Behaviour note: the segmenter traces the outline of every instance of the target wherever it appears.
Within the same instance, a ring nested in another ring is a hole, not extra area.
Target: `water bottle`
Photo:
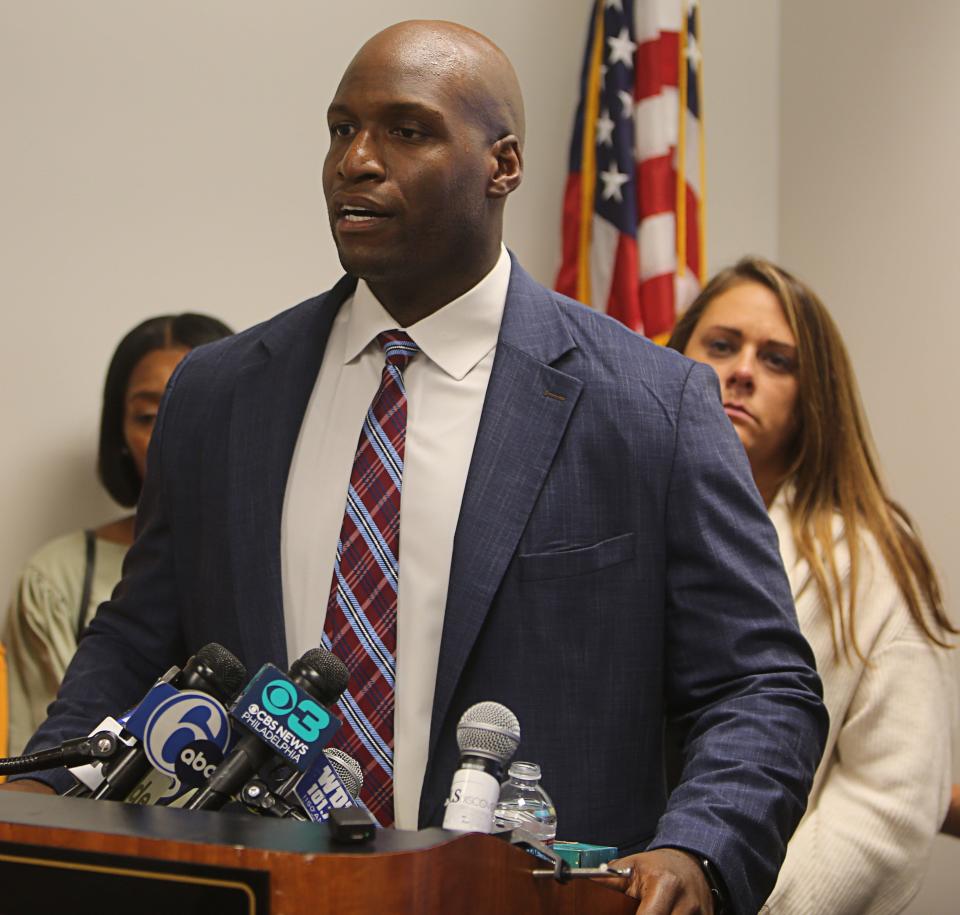
[[[557,835],[557,818],[554,804],[540,784],[541,770],[538,764],[518,761],[511,764],[508,771],[508,780],[502,785],[495,813],[495,828],[499,830],[521,828],[541,841],[552,841]]]

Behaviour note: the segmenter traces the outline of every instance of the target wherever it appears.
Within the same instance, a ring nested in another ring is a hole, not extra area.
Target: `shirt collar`
[[[427,357],[455,380],[462,380],[496,345],[505,304],[511,269],[510,256],[502,244],[500,257],[491,271],[472,288],[434,313],[405,329]],[[381,332],[397,328],[396,322],[378,301],[365,281],[360,279],[350,304],[344,359],[345,364],[357,359]]]

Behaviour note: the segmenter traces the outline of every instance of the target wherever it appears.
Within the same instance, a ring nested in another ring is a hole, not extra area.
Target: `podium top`
[[[104,907],[105,892],[115,892],[121,901],[131,898],[123,880],[149,879],[152,902],[158,902],[161,883],[165,887],[214,882],[248,899],[244,912],[280,915],[313,915],[320,910],[383,915],[438,915],[449,912],[454,899],[458,915],[580,915],[633,915],[637,902],[609,888],[581,880],[565,885],[531,877],[538,861],[519,849],[488,835],[457,833],[434,828],[416,832],[378,829],[372,842],[362,845],[334,844],[325,825],[227,812],[193,811],[0,790],[0,860],[4,849],[9,867],[20,867],[16,883],[27,897],[23,906],[4,907],[4,911],[46,915],[65,911],[58,901],[67,894],[75,912]],[[39,871],[40,876],[28,884],[21,878],[26,871]],[[180,911],[173,903],[153,910]]]
[[[25,826],[62,829],[172,842],[222,845],[296,854],[317,854],[360,855],[414,852],[436,847],[455,840],[460,834],[437,828],[415,831],[378,829],[372,842],[362,845],[334,843],[325,824],[276,819],[229,811],[196,811],[21,792],[0,791],[0,822]]]

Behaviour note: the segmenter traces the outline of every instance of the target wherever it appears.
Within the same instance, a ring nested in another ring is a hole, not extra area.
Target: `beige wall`
[[[747,252],[775,258],[778,248],[780,117],[780,0],[708,0],[701,5],[704,62],[707,175],[708,266],[712,272],[731,263]]]
[[[254,0],[168,0],[162,4],[121,0],[20,2],[0,0],[0,106],[5,118],[0,154],[2,189],[0,296],[5,332],[0,338],[4,383],[0,425],[7,432],[1,454],[0,596],[5,594],[28,553],[56,533],[102,522],[118,513],[93,479],[98,404],[105,365],[118,338],[144,316],[188,309],[209,311],[242,328],[329,286],[340,271],[327,228],[317,175],[326,145],[325,108],[345,63],[368,34],[401,17],[444,16],[489,33],[514,60],[527,98],[528,130],[525,182],[508,209],[507,239],[537,279],[550,283],[558,258],[560,205],[590,0],[370,2],[359,17],[355,7],[301,0],[269,4]],[[776,52],[778,3],[761,0],[725,0],[704,10],[708,116],[721,126],[708,141],[711,200],[708,245],[714,263],[745,250],[775,250],[777,165]]]
[[[780,183],[780,256],[818,289],[841,325],[853,357],[879,449],[893,489],[914,514],[933,551],[951,594],[960,586],[954,537],[960,520],[960,497],[951,482],[959,440],[955,418],[958,375],[952,345],[960,329],[960,310],[950,272],[960,256],[956,219],[960,202],[957,166],[960,149],[960,75],[954,57],[960,30],[960,6],[950,0],[929,0],[908,4],[887,0],[794,0],[785,4],[783,15],[782,147]]]
[[[956,44],[960,31],[960,6],[951,0],[844,0],[785,0],[782,12],[782,55],[779,249],[782,261],[810,282],[820,293],[839,321],[851,352],[878,447],[893,493],[913,514],[942,573],[953,618],[960,619],[955,603],[960,581],[955,535],[960,523],[960,500],[955,483],[955,462],[960,443],[957,419],[958,372],[952,344],[960,337],[960,315],[952,270],[960,261],[956,218],[960,208],[960,180],[956,174],[960,145],[960,73],[956,65]],[[938,838],[926,885],[909,910],[914,915],[956,913],[960,841]],[[960,778],[960,755],[954,773]]]
[[[318,173],[327,144],[325,110],[344,65],[367,36],[390,21],[413,16],[454,18],[491,34],[515,60],[528,102],[527,176],[508,212],[508,241],[538,278],[549,280],[556,266],[562,190],[587,12],[583,0],[396,2],[339,5],[303,0],[222,0],[149,2],[48,0],[37,4],[0,0],[0,108],[3,112],[0,301],[4,316],[0,355],[5,380],[0,419],[5,433],[0,472],[4,524],[0,526],[0,594],[6,594],[19,567],[32,550],[55,533],[104,521],[118,512],[96,484],[92,474],[101,383],[110,353],[123,332],[148,315],[189,309],[209,311],[243,328],[331,285],[341,273],[328,232]]]

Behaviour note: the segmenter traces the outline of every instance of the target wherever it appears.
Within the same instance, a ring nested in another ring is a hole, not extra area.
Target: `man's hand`
[[[19,791],[24,792],[35,793],[56,794],[55,790],[44,782],[30,779],[20,779],[12,782],[7,782],[0,785],[0,790]]]
[[[682,850],[670,848],[662,848],[626,857],[610,863],[619,867],[631,867],[633,871],[631,877],[616,881],[609,879],[603,881],[605,885],[618,887],[628,895],[641,901],[636,915],[714,915],[713,901],[707,881],[694,856]]]

